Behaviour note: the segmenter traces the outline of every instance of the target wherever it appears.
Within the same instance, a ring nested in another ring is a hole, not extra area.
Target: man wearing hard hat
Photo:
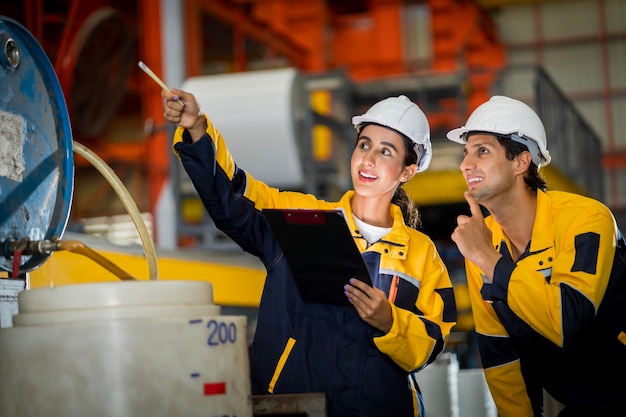
[[[566,192],[546,191],[547,185],[538,169],[550,163],[544,126],[535,112],[527,105],[510,97],[495,96],[477,108],[470,116],[466,125],[448,132],[448,139],[464,145],[464,155],[460,167],[468,186],[465,196],[471,211],[471,216],[459,215],[452,238],[466,259],[466,270],[481,358],[488,384],[501,417],[543,416],[543,390],[565,406],[558,416],[626,416],[626,289],[624,240],[609,209],[597,200]],[[485,217],[480,205],[489,213]]]

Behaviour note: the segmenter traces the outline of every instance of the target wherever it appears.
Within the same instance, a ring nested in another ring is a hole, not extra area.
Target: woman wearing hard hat
[[[477,108],[470,116],[465,126],[449,131],[447,136],[450,140],[464,144],[464,156],[460,166],[468,186],[465,194],[472,216],[461,215],[452,237],[466,260],[466,270],[481,360],[489,387],[501,417],[543,416],[544,391],[565,406],[558,417],[585,416],[626,416],[626,303],[625,242],[609,209],[598,201],[583,196],[557,191],[546,191],[547,185],[538,169],[550,163],[544,127],[537,114],[525,103],[508,97],[495,96]],[[479,204],[491,214],[485,218]]]
[[[430,128],[424,113],[405,96],[386,98],[352,120],[359,135],[350,161],[353,186],[338,202],[321,201],[312,195],[281,191],[258,181],[235,164],[220,133],[208,117],[199,114],[199,107],[193,95],[181,90],[163,91],[166,120],[177,125],[173,146],[216,225],[245,250],[259,257],[266,267],[267,275],[259,311],[257,328],[250,352],[252,394],[323,392],[327,395],[329,417],[417,416],[423,414],[423,403],[414,373],[434,361],[443,350],[456,316],[454,297],[448,273],[432,241],[414,228],[419,222],[417,213],[401,186],[429,165],[431,157]],[[307,303],[302,300],[293,282],[293,276],[262,212],[263,208],[288,208],[343,209],[353,237],[368,267],[374,287],[354,279],[345,287],[346,305]]]

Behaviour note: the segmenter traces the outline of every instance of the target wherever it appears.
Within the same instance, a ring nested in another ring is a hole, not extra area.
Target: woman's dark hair
[[[395,191],[391,202],[399,206],[402,212],[404,221],[406,225],[415,229],[420,229],[422,225],[419,211],[416,204],[408,195],[402,186],[404,184],[400,184]],[[417,164],[417,155],[415,151],[413,142],[405,135],[394,129],[380,125],[383,127],[393,130],[400,135],[403,139],[405,150],[404,166],[408,166],[413,164]],[[366,126],[373,123],[365,123],[358,127],[360,132]]]
[[[547,190],[547,183],[544,177],[539,172],[537,165],[532,161],[524,178],[525,184],[534,191],[540,190],[545,191]],[[528,147],[521,143],[504,136],[497,136],[498,141],[505,149],[506,157],[508,160],[512,160],[521,153],[529,150]]]
[[[420,214],[417,207],[415,203],[408,195],[404,189],[401,185],[397,187],[392,198],[392,203],[393,203],[399,206],[403,214],[403,218],[406,225],[415,229],[420,230],[422,225],[421,222]]]
[[[401,183],[396,189],[392,198],[392,203],[393,203],[399,206],[403,214],[403,218],[406,225],[419,230],[422,225],[419,211],[416,204],[408,195],[404,189]],[[405,151],[404,166],[408,166],[413,164],[417,164],[417,155],[414,149],[414,144],[409,138],[402,134],[401,133],[405,147]]]

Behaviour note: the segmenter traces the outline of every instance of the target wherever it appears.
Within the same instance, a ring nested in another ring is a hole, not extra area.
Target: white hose
[[[130,194],[119,178],[107,164],[99,157],[85,146],[73,140],[73,151],[87,160],[102,174],[119,196],[127,211],[130,215],[138,231],[148,263],[150,280],[158,280],[159,276],[158,269],[158,261],[155,247],[143,218]]]

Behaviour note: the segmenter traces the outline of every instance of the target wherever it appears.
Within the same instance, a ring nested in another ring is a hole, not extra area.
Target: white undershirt
[[[374,226],[364,222],[357,218],[353,213],[353,217],[356,225],[360,231],[362,235],[370,245],[378,241],[385,235],[391,231],[392,227],[382,227]]]

